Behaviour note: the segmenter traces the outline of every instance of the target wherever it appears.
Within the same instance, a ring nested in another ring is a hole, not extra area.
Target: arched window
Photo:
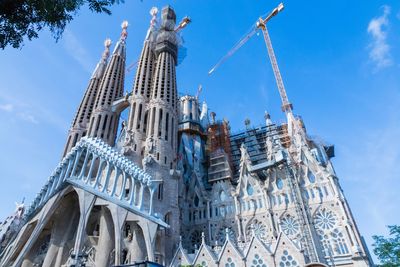
[[[220,199],[222,202],[226,201],[227,196],[226,195],[226,194],[222,189],[219,194]]]
[[[308,172],[308,176],[307,174],[310,183],[314,183],[315,181],[315,177],[313,173],[309,170]]]
[[[314,220],[315,226],[321,242],[324,248],[324,252],[326,256],[330,256],[339,255],[349,254],[349,251],[345,236],[340,230],[340,228],[338,225],[338,221],[336,215],[331,211],[324,209],[315,214]]]
[[[253,195],[254,191],[254,190],[251,184],[249,183],[248,182],[246,190],[248,195],[250,196]]]
[[[277,178],[276,183],[276,185],[279,190],[283,188],[283,182],[281,178]]]

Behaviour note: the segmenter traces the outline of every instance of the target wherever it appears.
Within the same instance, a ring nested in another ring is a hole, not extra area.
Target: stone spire
[[[109,63],[106,68],[99,87],[99,91],[96,98],[95,104],[95,108],[90,120],[90,125],[88,131],[89,135],[93,137],[99,137],[112,146],[114,143],[118,126],[118,114],[112,111],[112,105],[115,100],[123,96],[125,69],[126,47],[126,43],[128,22],[124,21],[121,26],[122,28],[122,32],[120,38],[115,47]]]
[[[176,16],[174,10],[168,6],[163,8],[162,13],[162,23],[156,41],[155,51],[157,59],[156,66],[152,87],[151,98],[149,105],[149,125],[147,133],[147,143],[151,142],[155,143],[156,149],[154,154],[152,151],[145,151],[145,155],[152,154],[159,164],[165,166],[173,166],[177,150],[177,122],[178,124],[177,107],[176,64],[177,56],[177,39],[174,29],[176,21]]]
[[[179,242],[178,238],[180,226],[180,214],[177,195],[179,195],[179,177],[178,172],[174,171],[176,164],[178,128],[178,104],[176,78],[176,64],[178,44],[175,30],[176,16],[174,10],[168,6],[162,9],[162,17],[161,26],[158,32],[154,50],[156,58],[156,62],[152,84],[152,89],[148,106],[148,125],[146,133],[146,140],[144,154],[143,166],[145,170],[154,170],[153,179],[160,181],[159,193],[165,197],[157,200],[155,204],[155,212],[162,214],[166,214],[166,221],[169,221],[170,227],[169,231],[170,235],[166,240],[166,257],[173,256],[173,246]]]
[[[92,114],[98,92],[99,85],[104,74],[105,69],[107,65],[107,61],[110,53],[109,48],[111,44],[111,39],[106,39],[104,43],[105,49],[100,60],[97,65],[89,81],[86,91],[77,111],[68,134],[67,141],[63,154],[63,158],[81,138],[87,134],[90,118]]]
[[[154,46],[156,35],[156,25],[157,21],[156,19],[158,10],[155,6],[149,11],[152,17],[150,24],[143,46],[132,90],[132,98],[130,112],[128,122],[128,127],[127,134],[131,134],[131,139],[133,139],[133,143],[128,145],[133,146],[125,150],[133,152],[133,160],[140,164],[144,153],[143,152],[142,145],[146,138],[146,134],[148,118],[147,106],[151,95],[151,91],[153,72],[155,65],[155,59]]]

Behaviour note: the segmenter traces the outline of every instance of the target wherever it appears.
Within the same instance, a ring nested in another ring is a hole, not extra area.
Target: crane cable
[[[256,33],[258,29],[256,25],[254,24],[253,24],[248,31],[233,47],[225,56],[220,59],[217,63],[208,73],[208,75],[210,75],[223,63],[230,57],[241,47]]]

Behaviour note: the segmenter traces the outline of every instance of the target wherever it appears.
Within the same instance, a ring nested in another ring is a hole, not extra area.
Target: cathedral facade
[[[331,162],[334,152],[334,146],[324,144],[309,137],[302,119],[286,109],[287,122],[277,126],[265,113],[265,125],[253,128],[247,119],[245,131],[232,135],[228,120],[218,120],[215,113],[208,111],[206,102],[200,103],[198,96],[178,96],[176,73],[180,40],[178,32],[191,21],[187,17],[177,24],[175,11],[168,6],[161,10],[161,21],[157,23],[157,8],[152,8],[150,26],[145,38],[131,92],[124,95],[126,48],[128,23],[124,21],[120,38],[110,54],[111,41],[106,39],[104,52],[91,77],[68,134],[62,160],[29,206],[19,205],[15,213],[0,224],[0,266],[93,266],[100,267],[147,263],[156,266],[222,266],[227,267],[254,266],[265,267],[280,266],[373,266],[368,250],[355,222]],[[129,108],[129,120],[120,122],[120,113]]]

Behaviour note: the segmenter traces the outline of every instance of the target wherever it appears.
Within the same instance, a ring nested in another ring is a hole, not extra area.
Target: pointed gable
[[[273,253],[275,258],[275,262],[276,266],[281,267],[287,266],[298,267],[305,265],[305,260],[300,248],[293,242],[291,240],[285,233],[281,232],[278,237]]]
[[[244,265],[242,253],[239,250],[229,236],[228,232],[226,235],[226,240],[221,250],[219,255],[218,260],[220,266],[238,267]]]
[[[244,254],[245,254],[246,266],[273,266],[274,259],[273,258],[270,246],[268,246],[265,244],[253,233],[252,237]]]
[[[196,266],[200,265],[201,266],[216,266],[218,258],[217,257],[212,250],[208,245],[206,245],[204,238],[204,232],[202,235],[202,243],[197,253],[193,262],[193,265]]]
[[[191,265],[192,263],[192,261],[190,257],[185,250],[182,245],[182,241],[180,241],[177,251],[175,253],[170,265],[170,267],[177,267],[183,265]]]

